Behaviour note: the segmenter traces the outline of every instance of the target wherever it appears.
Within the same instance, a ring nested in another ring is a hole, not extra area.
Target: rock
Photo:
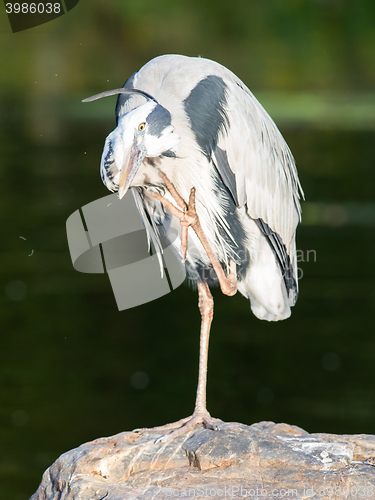
[[[308,499],[375,499],[375,436],[361,435],[310,434],[295,426],[262,422],[248,426],[243,424],[223,422],[217,432],[199,426],[192,432],[166,443],[155,443],[155,439],[165,432],[146,430],[141,435],[130,432],[126,432],[107,438],[101,438],[83,445],[62,455],[44,474],[39,488],[30,500],[89,500],[164,499],[181,497],[224,498],[274,499],[279,498]]]

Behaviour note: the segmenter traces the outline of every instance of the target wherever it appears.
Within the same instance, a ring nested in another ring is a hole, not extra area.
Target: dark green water
[[[197,306],[197,293],[184,286],[162,299],[119,313],[106,275],[84,275],[73,270],[66,241],[65,220],[77,208],[107,194],[99,176],[98,167],[103,141],[111,126],[108,122],[73,121],[59,123],[65,137],[64,143],[52,146],[29,140],[24,132],[24,124],[16,105],[13,120],[3,132],[1,147],[6,159],[1,180],[1,224],[4,236],[0,262],[2,297],[1,304],[0,397],[1,485],[8,498],[24,499],[36,489],[44,469],[62,453],[88,440],[143,426],[153,426],[178,419],[191,413],[194,403],[197,375],[200,318]],[[339,209],[353,202],[364,207],[375,198],[374,132],[322,131],[296,128],[283,131],[297,159],[301,179],[309,202],[334,204],[333,213],[314,224],[301,225],[298,231],[298,247],[305,260],[310,249],[310,262],[299,262],[304,275],[300,283],[300,296],[291,318],[283,322],[271,324],[257,320],[251,313],[248,301],[238,294],[231,299],[214,290],[215,312],[209,356],[208,407],[212,414],[228,421],[252,422],[270,420],[298,425],[311,432],[358,433],[375,433],[375,393],[372,371],[375,354],[373,319],[375,307],[374,227],[364,219],[362,225],[348,225]],[[137,386],[137,372],[147,373]]]

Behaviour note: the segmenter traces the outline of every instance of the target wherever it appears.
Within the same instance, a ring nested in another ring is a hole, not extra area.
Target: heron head
[[[132,92],[139,93],[147,98],[147,102],[118,117],[117,128],[107,137],[102,156],[100,169],[102,180],[109,190],[118,191],[120,199],[124,196],[134,179],[145,158],[156,158],[162,156],[173,156],[177,149],[180,139],[179,135],[175,133],[172,125],[170,112],[162,106],[150,95],[138,90],[117,89],[116,91],[109,91],[85,100],[89,101],[115,93],[128,93]]]

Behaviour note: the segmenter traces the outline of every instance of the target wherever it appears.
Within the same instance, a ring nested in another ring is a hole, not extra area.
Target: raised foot
[[[158,193],[153,192],[152,196],[165,206],[170,212],[180,220],[181,230],[181,246],[180,251],[184,262],[186,258],[188,239],[188,228],[191,227],[198,237],[207,255],[218,278],[222,292],[230,297],[237,292],[237,282],[236,263],[233,261],[230,262],[229,276],[226,276],[220,263],[214,253],[209,242],[206,237],[201,226],[196,210],[195,195],[195,188],[193,187],[190,192],[188,205],[177,191],[175,187],[165,174],[159,170],[159,175],[165,184],[169,192],[179,208]]]
[[[180,251],[184,262],[186,259],[187,248],[188,230],[189,227],[193,227],[197,225],[200,227],[199,220],[196,212],[195,201],[195,188],[193,187],[190,192],[188,205],[177,191],[175,187],[165,174],[160,171],[159,174],[179,208],[175,207],[172,203],[157,193],[152,193],[152,196],[162,203],[170,212],[180,220],[181,228],[181,246]]]
[[[155,440],[155,443],[165,443],[171,441],[176,438],[193,430],[199,424],[203,424],[207,428],[215,431],[220,430],[219,426],[222,420],[210,416],[208,412],[205,414],[193,414],[192,416],[179,420],[179,421],[152,428],[136,429],[132,432],[137,432],[140,436],[146,431],[163,431],[172,429],[172,432],[162,435]]]

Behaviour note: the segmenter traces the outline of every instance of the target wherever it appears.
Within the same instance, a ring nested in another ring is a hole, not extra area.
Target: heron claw
[[[156,192],[151,192],[152,196],[160,202],[175,216],[180,220],[181,228],[181,244],[180,251],[184,262],[186,258],[188,242],[188,228],[192,227],[199,239],[205,251],[218,278],[222,292],[227,295],[232,296],[237,292],[237,282],[236,263],[231,260],[230,267],[230,271],[229,276],[226,276],[220,263],[212,250],[200,224],[199,218],[196,209],[196,205],[195,198],[196,190],[193,186],[190,191],[188,205],[183,199],[177,191],[175,187],[164,173],[160,171],[160,175],[174,200],[180,208],[178,208],[168,200]]]
[[[138,437],[148,430],[153,432],[158,431],[172,430],[170,432],[159,436],[155,439],[154,444],[166,443],[180,436],[193,431],[198,424],[203,424],[205,428],[215,431],[221,430],[219,424],[222,420],[211,417],[207,411],[202,411],[191,416],[180,420],[176,422],[152,428],[145,428],[135,429],[131,432],[138,434]]]
[[[167,434],[162,435],[155,440],[154,443],[166,443],[180,436],[193,431],[195,427],[199,424],[203,424],[205,428],[215,431],[219,431],[220,429],[219,425],[216,423],[217,421],[222,422],[221,420],[213,418],[208,413],[204,416],[198,414],[191,417],[180,427]]]

